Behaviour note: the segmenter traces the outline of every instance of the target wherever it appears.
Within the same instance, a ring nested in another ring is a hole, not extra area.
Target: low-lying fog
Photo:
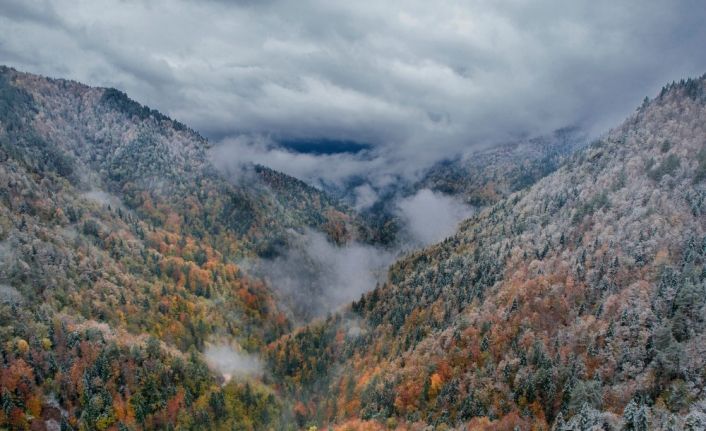
[[[301,233],[291,232],[288,246],[277,258],[260,261],[255,267],[256,273],[265,278],[279,295],[282,303],[299,323],[324,315],[328,312],[359,298],[362,294],[375,288],[376,284],[385,281],[388,266],[403,253],[438,242],[454,233],[459,222],[467,218],[473,213],[473,209],[454,198],[424,188],[411,196],[396,201],[395,212],[402,226],[397,240],[393,246],[385,247],[353,242],[340,246],[328,241],[325,235],[312,229]]]

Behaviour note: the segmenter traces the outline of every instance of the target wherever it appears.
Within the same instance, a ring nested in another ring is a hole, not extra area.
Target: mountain
[[[653,101],[646,101],[629,119],[599,140],[569,157],[558,169],[530,187],[501,198],[462,224],[458,232],[443,242],[407,256],[392,265],[385,282],[341,312],[293,332],[268,347],[268,362],[279,388],[297,402],[292,410],[301,427],[310,423],[330,424],[341,429],[424,429],[521,429],[588,430],[705,429],[706,423],[706,147],[706,76],[667,85]]]
[[[567,157],[586,144],[587,134],[577,127],[570,127],[557,130],[548,135],[524,140],[520,140],[503,145],[471,152],[463,157],[447,160],[432,166],[413,187],[416,190],[427,188],[457,197],[471,205],[481,207],[493,204],[512,193],[528,187],[559,168]]]
[[[374,242],[387,245],[405,243],[406,220],[400,217],[400,202],[427,190],[450,197],[473,208],[478,209],[491,205],[513,193],[526,188],[559,168],[570,155],[587,144],[589,135],[579,127],[566,127],[545,135],[517,140],[487,148],[471,146],[464,154],[445,159],[421,170],[416,179],[399,177],[376,190],[377,200],[370,206],[359,210],[373,234]],[[355,176],[340,184],[323,183],[324,191],[352,205],[356,203],[359,187],[369,187],[366,177]]]
[[[396,241],[390,219],[361,216],[327,193],[264,166],[243,166],[232,172],[216,168],[208,141],[186,126],[132,100],[119,91],[37,76],[1,67],[0,80],[0,428],[45,430],[230,429],[294,429],[319,425],[342,429],[630,429],[704,429],[706,425],[706,334],[706,77],[670,84],[620,126],[586,148],[581,133],[567,128],[550,136],[491,149],[433,167],[410,191],[427,188],[455,195],[481,209],[452,236],[438,244],[408,254],[392,264],[383,283],[348,306],[299,328],[294,326],[291,312],[276,290],[251,270],[257,262],[276,261],[292,250],[317,244],[321,252]],[[324,277],[333,289],[347,287],[341,277]],[[289,259],[291,271],[308,259]],[[321,279],[308,268],[299,268],[308,278]],[[340,253],[342,264],[354,254]]]
[[[275,394],[257,380],[221,386],[220,374],[208,370],[203,354],[211,344],[231,344],[245,356],[290,330],[289,320],[270,287],[238,266],[238,261],[273,256],[286,246],[289,231],[321,230],[331,241],[366,240],[371,231],[357,214],[326,194],[295,179],[261,166],[245,167],[236,180],[215,168],[209,157],[209,143],[190,128],[131,100],[119,90],[89,87],[70,81],[49,79],[1,67],[0,72],[0,328],[3,362],[0,371],[0,427],[43,429],[120,429],[185,427],[210,429],[259,428],[280,418]]]

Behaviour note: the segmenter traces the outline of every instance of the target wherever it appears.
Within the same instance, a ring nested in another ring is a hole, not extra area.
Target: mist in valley
[[[459,223],[473,214],[473,208],[452,197],[426,189],[421,189],[415,194],[397,199],[394,205],[394,215],[400,227],[395,241],[389,245],[369,244],[354,240],[341,245],[335,244],[319,231],[308,229],[303,232],[290,231],[286,246],[279,250],[279,255],[272,259],[264,259],[254,264],[255,273],[265,279],[278,295],[280,302],[297,323],[303,323],[344,306],[385,281],[389,265],[405,254],[440,241],[454,233]]]

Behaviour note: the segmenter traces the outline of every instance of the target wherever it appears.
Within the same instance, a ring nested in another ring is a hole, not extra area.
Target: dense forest
[[[394,228],[360,215],[335,198],[296,179],[260,165],[234,175],[217,170],[209,156],[211,143],[186,126],[134,101],[121,92],[27,74],[3,67],[0,75],[0,428],[41,430],[236,429],[392,429],[587,430],[706,429],[706,77],[672,83],[619,126],[588,147],[574,129],[561,130],[550,138],[485,150],[472,157],[435,165],[413,188],[430,188],[457,196],[481,209],[445,241],[403,256],[390,267],[384,282],[348,306],[298,328],[270,285],[248,271],[247,262],[277,256],[287,245],[289,231],[318,231],[337,247],[352,241],[377,244],[393,242]],[[230,376],[209,358],[210,347],[227,344],[233,356],[253,358],[255,371]]]
[[[207,344],[234,341],[245,352],[255,352],[292,328],[264,281],[248,276],[236,262],[276,253],[288,229],[318,228],[336,243],[370,235],[364,221],[337,201],[297,180],[261,166],[252,167],[246,181],[236,184],[215,170],[208,157],[209,143],[189,128],[135,102],[117,90],[90,88],[71,81],[51,80],[2,68],[0,74],[0,323],[2,354],[0,423],[15,429],[60,426],[64,429],[116,429],[157,428],[232,429],[235,425],[253,429],[281,418],[277,396],[258,381],[224,383],[219,374],[208,369],[202,354]]]
[[[268,359],[281,389],[300,401],[294,409],[301,423],[334,423],[345,429],[423,428],[512,429],[589,430],[705,429],[706,425],[705,361],[706,291],[706,77],[667,85],[655,100],[645,102],[631,118],[598,141],[568,157],[556,171],[530,187],[500,199],[464,223],[454,236],[396,262],[390,269],[387,281],[340,313],[285,336],[268,347]]]

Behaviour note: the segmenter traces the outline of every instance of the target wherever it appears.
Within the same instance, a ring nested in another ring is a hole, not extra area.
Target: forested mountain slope
[[[321,192],[297,180],[262,167],[251,167],[247,181],[233,182],[214,169],[208,158],[208,143],[189,128],[131,100],[117,90],[88,87],[74,82],[43,78],[2,67],[0,73],[0,333],[2,360],[0,371],[0,427],[43,429],[61,425],[63,429],[124,429],[185,427],[195,429],[259,428],[281,419],[274,393],[255,381],[250,384],[233,382],[221,388],[218,376],[207,369],[201,354],[208,342],[236,344],[253,353],[291,328],[267,286],[243,273],[236,260],[272,254],[282,245],[288,229],[319,229],[339,243],[357,237],[365,239],[368,231],[358,216]]]
[[[375,204],[361,210],[369,226],[373,226],[378,242],[393,243],[404,239],[405,221],[400,219],[400,201],[411,197],[425,189],[440,193],[478,209],[491,205],[513,193],[529,187],[542,178],[558,169],[570,155],[588,143],[588,133],[577,127],[566,127],[543,136],[519,139],[507,143],[486,148],[471,145],[467,152],[438,162],[420,172],[417,180],[399,177],[392,183],[376,191],[379,195]],[[355,202],[357,188],[364,184],[364,178],[355,178],[343,188],[329,187],[325,189],[344,200]]]
[[[246,249],[256,247],[275,234],[291,227],[307,226],[316,228],[326,224],[335,212],[345,212],[351,218],[351,212],[321,192],[291,177],[263,168],[254,169],[254,175],[246,182],[233,183],[217,173],[209,162],[207,151],[209,144],[200,136],[185,126],[129,99],[124,93],[113,89],[92,88],[74,82],[49,79],[2,68],[7,136],[12,145],[5,151],[21,158],[32,168],[51,169],[80,188],[105,188],[107,192],[120,194],[126,205],[141,212],[158,223],[165,223],[167,214],[160,210],[160,205],[168,206],[182,217],[183,224],[200,235],[218,236],[223,229],[236,235]],[[189,212],[199,216],[189,218]]]
[[[471,429],[636,429],[705,429],[706,421],[706,76],[669,85],[652,101],[647,101],[630,118],[599,141],[574,155],[559,169],[530,188],[503,199],[463,223],[458,232],[443,242],[405,258],[392,265],[386,282],[342,312],[284,337],[269,347],[269,364],[281,386],[299,401],[294,410],[301,425],[311,422],[339,424],[342,429],[397,427],[420,429],[431,423],[439,429],[467,426]]]
[[[425,173],[422,179],[414,185],[414,189],[427,188],[455,196],[472,205],[479,207],[490,205],[515,192],[530,186],[540,179],[558,169],[569,155],[586,144],[587,134],[579,128],[564,128],[544,136],[514,142],[499,146],[472,152],[463,157],[442,162],[435,165]]]

